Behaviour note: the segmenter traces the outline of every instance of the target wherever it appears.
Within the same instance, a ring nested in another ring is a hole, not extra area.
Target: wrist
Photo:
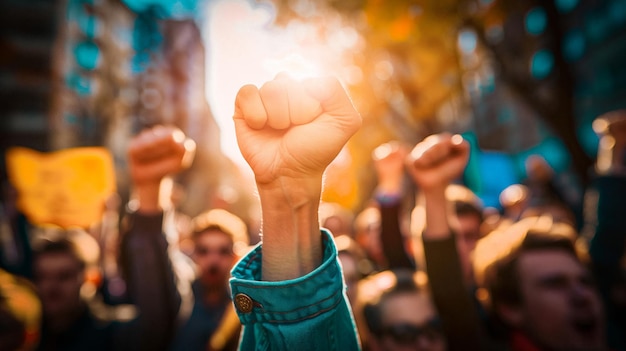
[[[451,204],[447,200],[445,193],[446,186],[441,187],[422,189],[426,211],[426,225],[424,234],[424,238],[431,239],[442,239],[450,236],[450,232],[449,222],[453,213],[450,208]]]
[[[377,189],[375,193],[375,199],[379,204],[383,206],[394,205],[398,203],[402,200],[402,194],[398,192],[391,192],[378,189]]]
[[[164,208],[162,199],[164,195],[161,190],[162,184],[161,180],[151,180],[133,184],[133,189],[135,198],[137,201],[137,211],[144,214],[156,214],[162,212]]]
[[[445,197],[445,193],[449,183],[437,183],[424,185],[418,183],[417,186],[418,190],[426,197],[435,198],[439,198],[443,196]]]
[[[403,183],[402,179],[398,179],[400,180],[388,181],[381,181],[376,188],[376,192],[380,194],[396,195],[402,193],[403,187]]]
[[[256,183],[260,198],[262,208],[265,204],[269,209],[279,206],[284,209],[288,208],[295,209],[311,203],[318,205],[321,197],[322,187],[322,176],[316,177],[286,177],[282,176],[270,182],[258,182]]]
[[[282,178],[274,182],[257,185],[261,202],[262,216],[262,248],[263,252],[262,261],[262,280],[273,281],[294,279],[310,272],[321,264],[322,256],[322,247],[318,216],[319,203],[321,192],[321,180]]]

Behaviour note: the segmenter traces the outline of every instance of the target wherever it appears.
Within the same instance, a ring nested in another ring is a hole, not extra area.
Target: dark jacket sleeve
[[[465,286],[459,258],[456,247],[454,235],[450,235],[448,239],[438,240],[423,239],[427,273],[434,301],[440,317],[444,333],[448,341],[448,350],[452,351],[461,350],[483,350],[490,349],[482,325],[482,321],[477,310],[477,305]]]
[[[403,235],[401,230],[400,223],[401,199],[394,200],[396,201],[385,202],[378,200],[381,216],[381,241],[383,252],[388,264],[387,268],[391,270],[401,268],[415,269],[415,265],[409,256],[406,249]]]
[[[612,291],[620,282],[623,284],[622,270],[620,263],[623,256],[626,242],[626,176],[611,175],[598,177],[594,180],[593,189],[597,196],[595,216],[596,221],[590,225],[595,226],[595,233],[589,243],[589,253],[592,265],[592,270],[605,305],[605,309],[609,323],[609,342],[611,347],[618,349],[624,349],[624,332],[626,328],[626,317],[624,308],[619,306],[611,297]]]
[[[163,231],[163,214],[151,215],[143,215],[135,212],[129,219],[127,228],[123,234],[121,245],[121,255],[120,259],[127,286],[129,297],[138,310],[138,317],[132,324],[136,334],[132,336],[132,342],[141,350],[163,350],[167,349],[171,341],[181,300],[176,287],[176,279],[168,253],[168,244]]]

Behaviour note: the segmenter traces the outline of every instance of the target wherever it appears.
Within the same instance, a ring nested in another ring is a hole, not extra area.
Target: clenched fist
[[[128,150],[128,155],[132,181],[134,186],[139,186],[146,183],[157,184],[165,177],[176,173],[188,167],[192,162],[195,151],[195,142],[187,138],[181,130],[175,127],[163,126],[157,126],[143,131],[131,140]]]
[[[463,139],[460,135],[451,135],[447,133],[442,133],[429,136],[421,142],[416,145],[410,154],[407,159],[407,170],[421,190],[439,189],[438,190],[444,189],[455,179],[462,175],[469,158],[469,143]]]
[[[264,84],[260,89],[252,85],[243,86],[239,91],[236,98],[234,118],[238,143],[244,157],[252,169],[259,185],[271,183],[283,177],[294,179],[321,177],[325,169],[361,125],[361,117],[353,106],[347,94],[336,78],[315,78],[298,82],[284,75],[278,75],[275,79]]]

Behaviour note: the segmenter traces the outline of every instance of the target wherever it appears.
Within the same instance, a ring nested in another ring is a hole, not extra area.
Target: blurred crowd
[[[500,193],[501,209],[485,208],[479,197],[461,183],[470,147],[459,135],[437,134],[409,147],[397,141],[380,145],[372,154],[378,183],[366,207],[357,214],[334,203],[320,203],[319,224],[333,235],[361,346],[365,350],[626,350],[626,261],[624,257],[626,226],[626,174],[618,156],[612,168],[594,171],[585,201],[586,218],[581,219],[554,183],[554,172],[539,154],[527,159],[527,180],[510,186]],[[133,193],[131,202],[122,205],[111,199],[97,230],[68,229],[33,226],[15,207],[15,194],[9,183],[4,187],[0,244],[0,350],[237,350],[242,327],[235,311],[247,308],[242,300],[233,301],[228,287],[231,270],[239,258],[250,252],[251,231],[243,220],[223,209],[210,209],[192,219],[178,211],[172,200],[172,183],[169,177],[187,167],[193,159],[194,143],[174,127],[156,126],[133,137],[128,151]],[[614,135],[623,134],[626,126],[624,119],[613,121]]]

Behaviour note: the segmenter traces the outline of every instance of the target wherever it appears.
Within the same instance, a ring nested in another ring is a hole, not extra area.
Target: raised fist
[[[296,81],[284,75],[280,75],[265,84],[259,89],[252,85],[243,86],[239,91],[236,98],[234,119],[239,147],[245,159],[253,170],[258,185],[271,183],[283,177],[297,179],[321,177],[325,169],[361,125],[361,118],[347,94],[336,78],[318,78]]]
[[[175,127],[165,126],[157,126],[143,131],[132,139],[129,146],[128,151],[129,164],[133,183],[136,186],[146,183],[158,184],[165,177],[176,173],[190,166],[195,152],[195,142],[185,136],[181,130]]]
[[[455,179],[461,176],[467,163],[469,156],[469,143],[463,139],[460,135],[452,135],[448,133],[442,133],[429,136],[415,146],[407,159],[407,169],[419,188],[425,190],[435,188],[444,189]]]

